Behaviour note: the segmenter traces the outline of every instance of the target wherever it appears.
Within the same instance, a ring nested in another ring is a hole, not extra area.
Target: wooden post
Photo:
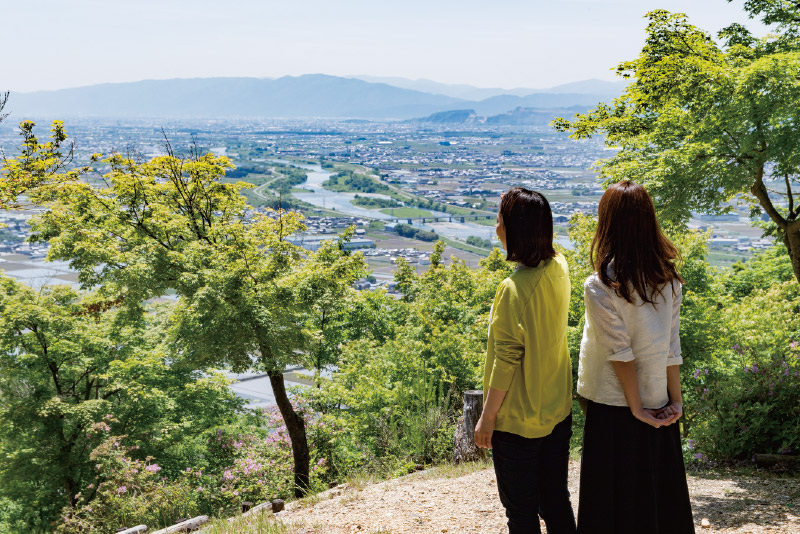
[[[483,392],[480,390],[471,390],[464,393],[464,405],[462,415],[459,419],[457,425],[454,440],[454,450],[453,461],[457,464],[462,462],[482,460],[486,458],[486,451],[476,446],[474,442],[474,433],[476,425],[482,411]]]
[[[252,508],[253,504],[254,503],[249,501],[245,501],[241,503],[241,507],[242,513],[246,513],[247,512]]]
[[[209,521],[209,517],[205,515],[202,515],[176,524],[166,528],[154,532],[151,534],[171,534],[185,532],[190,532],[196,530]]]
[[[284,508],[284,500],[280,499],[274,499],[271,501],[272,509],[273,513],[277,513],[283,510]]]

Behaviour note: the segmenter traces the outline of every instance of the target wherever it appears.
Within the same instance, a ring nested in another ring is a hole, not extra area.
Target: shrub
[[[723,345],[704,361],[692,361],[686,371],[690,376],[685,379],[684,390],[687,400],[696,414],[689,431],[694,453],[725,460],[749,458],[753,453],[797,453],[800,448],[800,287],[795,281],[776,285],[765,291],[757,290],[726,310],[718,310],[717,320],[723,323],[722,336],[716,342]]]

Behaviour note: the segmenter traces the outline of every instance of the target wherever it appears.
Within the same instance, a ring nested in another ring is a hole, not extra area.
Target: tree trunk
[[[290,437],[294,462],[295,497],[302,497],[306,494],[309,484],[310,462],[310,456],[304,420],[294,409],[286,392],[283,374],[281,371],[267,371],[275,398]]]
[[[464,403],[462,415],[459,419],[457,425],[454,438],[454,445],[453,462],[456,464],[463,462],[476,461],[486,458],[486,453],[474,443],[474,433],[477,422],[481,415],[483,402],[483,392],[480,390],[472,390],[464,392]]]
[[[776,223],[782,233],[783,240],[788,250],[793,268],[793,272],[798,282],[800,282],[800,220],[795,219],[796,215],[790,213],[788,219],[781,214],[775,207],[769,197],[768,191],[763,181],[764,169],[763,165],[756,170],[755,179],[750,189],[751,193],[755,196],[761,206],[775,224]],[[788,189],[789,185],[787,181],[787,191],[792,192]]]
[[[788,250],[796,279],[800,282],[800,220],[791,222],[787,225],[787,229],[784,237],[784,241]]]

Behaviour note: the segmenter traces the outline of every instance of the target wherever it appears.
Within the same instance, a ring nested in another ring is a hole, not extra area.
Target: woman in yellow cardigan
[[[499,494],[508,518],[509,534],[540,533],[539,516],[545,521],[548,534],[575,533],[576,527],[567,484],[569,445],[571,434],[572,376],[566,336],[570,289],[568,267],[564,258],[554,250],[552,213],[547,201],[541,194],[517,186],[503,195],[498,212],[496,232],[507,254],[507,261],[517,262],[516,271],[499,285],[491,311],[484,379],[485,403],[475,431],[475,441],[478,446],[492,449]]]

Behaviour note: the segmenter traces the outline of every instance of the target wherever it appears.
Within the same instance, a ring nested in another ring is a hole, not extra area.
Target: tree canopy
[[[700,29],[690,24],[686,16],[661,10],[648,13],[647,40],[638,58],[620,63],[616,73],[631,81],[619,98],[571,119],[558,118],[553,122],[557,130],[571,132],[576,139],[604,133],[607,145],[620,149],[615,156],[598,165],[607,183],[630,179],[646,185],[667,222],[685,224],[692,211],[717,213],[732,209],[728,203],[738,198],[753,205],[753,216],[766,212],[773,224],[772,229],[788,248],[796,278],[800,279],[800,202],[795,199],[800,181],[800,146],[796,134],[800,118],[800,46],[794,36],[800,9],[792,3],[763,0],[747,2],[747,8],[754,15],[763,15],[765,23],[777,23],[783,34],[756,40],[742,25],[732,25],[720,32],[721,45]]]
[[[97,288],[98,295],[134,314],[140,313],[144,302],[173,292],[180,297],[171,318],[173,339],[198,366],[223,365],[238,371],[254,368],[266,371],[293,442],[298,493],[303,493],[308,484],[309,452],[302,418],[291,405],[285,390],[283,372],[288,364],[302,362],[313,337],[315,303],[336,298],[364,273],[363,257],[331,242],[313,255],[287,241],[289,235],[304,230],[299,213],[268,210],[264,213],[251,210],[240,193],[247,183],[228,184],[220,182],[230,164],[226,158],[207,154],[184,159],[176,157],[168,144],[168,154],[141,164],[116,154],[104,159],[99,154],[92,157],[93,163],[106,166],[101,176],[89,167],[65,172],[60,169],[59,148],[65,137],[62,126],[56,123],[50,143],[40,144],[33,134],[33,123],[23,123],[24,146],[22,156],[5,164],[5,183],[24,185],[7,193],[7,204],[23,193],[48,209],[33,220],[33,240],[50,242],[49,259],[68,260],[85,288]]]

